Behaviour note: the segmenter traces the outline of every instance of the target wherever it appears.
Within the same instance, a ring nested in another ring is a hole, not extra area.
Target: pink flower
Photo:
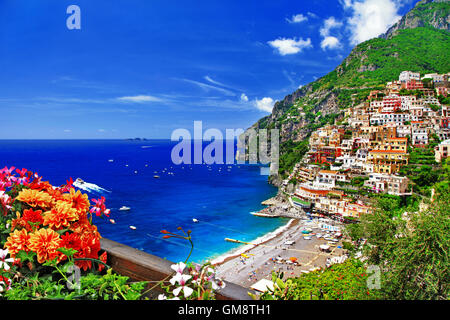
[[[109,217],[110,211],[110,209],[107,209],[104,203],[105,203],[106,200],[103,196],[99,199],[92,199],[92,201],[95,205],[90,209],[90,213],[93,214],[95,213],[98,217],[102,216],[102,214],[103,214],[108,217]]]

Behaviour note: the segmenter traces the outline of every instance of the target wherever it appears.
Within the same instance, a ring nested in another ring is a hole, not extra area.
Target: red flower
[[[101,255],[100,255],[99,259],[104,263],[108,262],[107,261],[107,253],[106,251]],[[99,273],[100,272],[106,267],[102,264],[99,264],[98,269]]]
[[[61,246],[67,248],[76,249],[74,250],[80,251],[82,243],[80,237],[75,233],[69,233],[67,232],[61,236],[62,242]]]
[[[31,209],[27,210],[24,210],[23,217],[22,217],[24,221],[41,224],[43,223],[42,211],[41,210],[37,210],[35,211]]]

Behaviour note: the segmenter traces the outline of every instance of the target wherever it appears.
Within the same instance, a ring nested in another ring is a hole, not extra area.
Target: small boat
[[[138,229],[134,226],[130,226],[130,229],[134,230]]]
[[[158,178],[160,178],[160,176],[156,175],[152,176],[157,179]]]
[[[112,159],[107,160],[110,162],[114,162],[114,160]]]
[[[309,236],[304,236],[304,238],[303,236],[304,240],[311,240],[311,237]]]
[[[132,208],[126,206],[122,206],[119,210],[120,211],[128,211]]]
[[[116,223],[114,219],[111,219],[109,220],[111,224],[115,224]]]
[[[198,220],[194,218],[192,219],[195,224],[196,222],[197,224]]]

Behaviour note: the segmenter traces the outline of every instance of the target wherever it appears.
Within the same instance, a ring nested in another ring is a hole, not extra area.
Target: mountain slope
[[[403,17],[384,34],[379,37],[390,38],[397,34],[398,30],[405,29],[410,29],[418,27],[430,27],[450,31],[450,7],[448,4],[449,0],[424,0],[418,2],[414,8]]]
[[[369,40],[356,46],[349,55],[337,68],[323,77],[299,89],[275,104],[271,115],[264,117],[250,128],[279,128],[281,141],[280,174],[289,171],[295,163],[299,161],[306,150],[307,143],[306,139],[312,131],[328,123],[334,123],[335,119],[340,119],[343,109],[362,102],[371,90],[383,88],[386,82],[397,79],[400,71],[409,70],[424,73],[446,73],[450,71],[450,33],[447,26],[440,24],[441,16],[446,21],[450,20],[449,13],[450,5],[448,1],[442,2],[421,1],[382,37]],[[435,25],[442,26],[440,30]]]

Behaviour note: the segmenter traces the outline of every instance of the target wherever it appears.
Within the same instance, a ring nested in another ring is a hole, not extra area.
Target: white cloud
[[[291,19],[287,18],[285,19],[290,23],[300,23],[304,21],[307,21],[308,19],[307,17],[302,14],[295,14],[297,15],[293,15]]]
[[[99,133],[103,133],[107,131],[104,129],[99,129],[97,130]]]
[[[227,87],[226,85],[214,80],[210,77],[209,76],[205,76],[204,79],[213,84],[225,87]]]
[[[117,100],[125,102],[141,103],[148,102],[159,102],[163,101],[159,98],[153,96],[145,95],[138,95],[136,96],[129,96],[121,97],[117,98]]]
[[[318,17],[315,13],[311,12],[307,12],[307,15],[312,18],[318,18]]]
[[[348,23],[348,28],[351,34],[350,39],[351,44],[354,45],[378,36],[386,31],[391,26],[402,17],[398,14],[398,10],[401,5],[400,1],[392,0],[341,0],[341,4],[346,10],[350,10],[352,12],[352,16],[347,19]]]
[[[282,38],[277,40],[269,41],[268,43],[269,45],[278,50],[279,54],[284,55],[295,54],[302,51],[303,49],[312,47],[311,41],[310,37],[305,40],[304,41],[301,37],[299,40],[294,39],[290,39]]]
[[[240,99],[242,100],[240,101],[248,102],[249,101],[248,96],[244,93],[242,93]]]
[[[208,92],[208,91],[212,91],[211,90],[220,92],[225,95],[230,96],[235,96],[236,94],[229,90],[215,86],[203,83],[198,81],[187,79],[178,79],[185,82],[193,84]],[[211,77],[206,76],[205,79],[210,82],[214,81],[215,83],[219,83],[209,78]]]
[[[341,46],[339,39],[333,36],[328,36],[324,38],[321,43],[321,47],[323,50],[328,49],[333,49],[340,48]]]
[[[73,131],[69,129],[65,129],[64,132],[66,133],[70,133]]]
[[[330,17],[324,21],[324,24],[321,29],[320,27],[320,32],[321,36],[325,37],[329,36],[330,32],[331,29],[338,28],[342,26],[343,24],[342,22],[338,21],[332,16]]]
[[[274,105],[274,101],[272,98],[268,97],[264,97],[264,98],[260,100],[256,99],[255,102],[255,104],[256,108],[262,111],[268,112],[271,113]]]

